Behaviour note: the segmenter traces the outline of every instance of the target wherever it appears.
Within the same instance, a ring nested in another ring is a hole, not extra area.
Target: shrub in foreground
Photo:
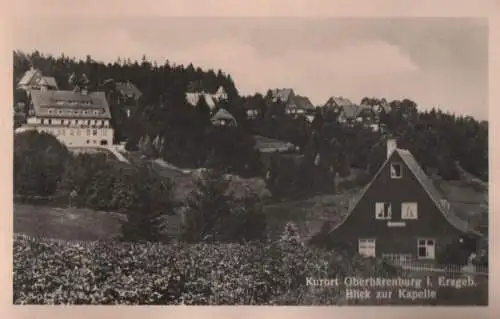
[[[321,304],[339,304],[344,302],[342,289],[338,287],[312,289],[305,284],[307,277],[330,278],[351,274],[366,275],[376,272],[382,274],[384,270],[372,259],[346,258],[333,252],[322,251],[284,242],[245,245],[233,244],[196,244],[192,245],[176,244],[106,242],[78,243],[31,239],[19,236],[14,239],[14,304],[141,304],[148,305],[161,304],[226,305]]]

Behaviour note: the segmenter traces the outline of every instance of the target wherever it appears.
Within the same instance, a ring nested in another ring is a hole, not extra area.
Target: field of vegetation
[[[335,287],[316,289],[306,286],[306,277],[323,278],[352,275],[367,276],[371,274],[389,277],[389,270],[378,261],[307,248],[288,237],[274,243],[238,244],[199,244],[189,245],[183,244],[123,243],[110,241],[92,242],[87,243],[33,238],[17,235],[14,240],[14,304],[184,304],[205,305],[209,304],[226,305],[269,305],[346,304],[342,287]]]
[[[126,243],[114,241],[102,241],[86,242],[39,239],[17,234],[14,239],[14,304],[117,304],[140,305],[328,305],[370,305],[374,304],[413,305],[487,305],[488,278],[477,278],[477,287],[459,289],[449,288],[437,289],[437,299],[425,300],[403,300],[396,298],[385,300],[347,300],[343,280],[346,276],[394,278],[399,276],[422,277],[426,274],[402,272],[378,260],[346,255],[337,252],[320,250],[303,246],[292,237],[284,237],[272,243],[238,244],[186,244]],[[339,278],[341,284],[331,287],[314,287],[306,285],[308,278]],[[398,288],[392,288],[396,297]],[[375,288],[370,289],[374,294]]]

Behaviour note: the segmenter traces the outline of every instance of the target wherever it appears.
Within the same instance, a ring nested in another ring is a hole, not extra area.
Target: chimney
[[[387,139],[387,159],[389,158],[396,149],[397,147],[397,143],[396,139],[392,138],[388,138],[390,139]]]

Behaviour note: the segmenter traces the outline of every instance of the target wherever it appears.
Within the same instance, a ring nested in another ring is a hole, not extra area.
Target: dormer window
[[[391,163],[390,166],[390,174],[392,179],[398,179],[402,178],[402,164],[400,163]]]

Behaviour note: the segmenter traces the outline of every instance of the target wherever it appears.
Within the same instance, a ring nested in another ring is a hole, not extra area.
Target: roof
[[[57,83],[54,77],[50,77],[44,76],[40,78],[37,84],[39,85],[43,85],[57,89],[58,87]]]
[[[212,110],[215,108],[215,102],[210,94],[205,93],[201,93],[195,92],[197,93],[189,92],[185,93],[186,100],[190,105],[195,106],[197,105],[201,96],[203,96],[208,107]]]
[[[227,120],[232,121],[236,121],[232,114],[230,113],[226,110],[222,108],[221,108],[212,116],[211,121]]]
[[[296,95],[295,97],[295,101],[298,108],[301,109],[307,110],[314,109],[314,106],[310,101],[308,97],[300,96],[301,95]]]
[[[111,118],[110,111],[104,92],[89,92],[87,95],[77,91],[59,91],[61,90],[47,91],[31,90],[30,93],[36,116],[45,117],[71,117],[94,118]],[[79,112],[80,109],[84,112]]]
[[[341,109],[343,112],[346,118],[354,119],[355,118],[359,116],[361,112],[365,110],[370,110],[371,112],[372,108],[368,105],[357,105],[354,104],[350,105],[342,106]]]
[[[408,150],[396,149],[403,161],[414,175],[423,187],[426,192],[450,223],[458,229],[464,232],[469,231],[469,224],[465,221],[460,218],[450,209],[445,209],[441,203],[441,200],[445,199],[443,195],[438,191],[433,182],[427,175],[418,163],[412,154]]]
[[[133,97],[137,99],[141,97],[142,95],[141,91],[132,83],[128,81],[126,82],[116,82],[116,87],[119,92],[128,97]]]
[[[22,86],[25,85],[30,85],[32,80],[35,76],[36,75],[42,76],[42,74],[40,70],[33,68],[32,68],[27,71],[24,74],[18,83],[18,85]]]
[[[289,88],[285,88],[283,89],[274,89],[270,92],[272,93],[272,98],[273,102],[279,101],[278,100],[278,99],[283,102],[289,101],[288,100],[293,93],[293,89]]]
[[[422,169],[412,154],[407,150],[397,148],[394,152],[396,152],[421,185],[440,212],[441,212],[448,222],[457,229],[463,232],[474,232],[471,228],[468,223],[457,216],[450,207],[446,207],[440,202],[446,198],[437,190],[432,181]],[[330,232],[332,232],[343,224],[349,217],[366,193],[371,187],[373,183],[378,177],[391,159],[392,154],[382,165],[371,181],[366,185],[357,197],[353,199],[353,205],[351,205],[347,214],[345,215],[343,220],[333,228]]]
[[[331,97],[326,103],[325,105],[332,106],[334,106],[330,104],[334,104],[341,107],[350,106],[354,105],[353,104],[349,99],[342,97]]]
[[[356,118],[359,112],[360,111],[359,106],[355,105],[344,105],[346,106],[342,106],[342,110],[346,118]]]

